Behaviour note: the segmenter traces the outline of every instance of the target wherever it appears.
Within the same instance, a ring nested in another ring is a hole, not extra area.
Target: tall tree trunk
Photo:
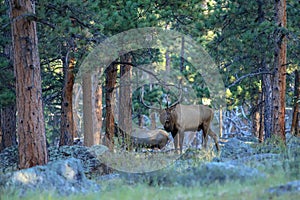
[[[263,142],[264,140],[264,132],[266,138],[270,138],[271,134],[272,118],[272,106],[271,108],[272,102],[271,78],[271,74],[263,74],[261,79],[262,81],[262,89],[260,93],[258,101],[260,106],[258,108],[256,115],[258,115],[259,119],[258,135],[259,142]],[[265,13],[263,8],[264,2],[263,0],[256,0],[257,6],[257,13],[258,23],[260,24],[264,22],[265,20]],[[270,71],[270,67],[266,63],[266,57],[264,53],[263,53],[260,58],[261,58],[260,62],[261,68],[265,71]],[[260,46],[261,44],[259,43],[256,45]]]
[[[98,78],[96,82],[94,82],[95,94],[95,114],[96,126],[95,128],[97,133],[95,137],[95,144],[101,144],[102,142],[101,138],[102,122],[102,83],[100,86],[98,83]]]
[[[276,0],[275,3],[275,18],[276,22],[279,27],[276,31],[275,42],[274,70],[273,83],[273,88],[272,86],[273,92],[273,123],[272,130],[273,134],[277,136],[281,139],[283,143],[286,143],[285,132],[285,104],[286,82],[286,38],[284,33],[279,28],[286,28],[286,0]]]
[[[48,155],[46,145],[46,141],[42,99],[41,77],[40,66],[40,62],[38,50],[38,41],[37,36],[36,23],[29,15],[35,15],[35,1],[25,0],[11,0],[10,3],[12,34],[14,57],[14,64],[16,79],[16,90],[17,112],[18,112],[17,119],[18,126],[17,126],[19,158],[19,169],[27,168],[38,165],[45,165],[48,161]]]
[[[78,113],[79,105],[80,100],[82,92],[82,86],[79,84],[75,84],[73,88],[73,106],[74,106],[73,108],[78,112],[73,112],[74,124],[74,131],[75,137],[79,137],[83,136],[81,134],[82,131],[80,114]]]
[[[98,82],[97,75],[88,72],[83,75],[83,81],[82,79],[83,87],[83,111],[84,133],[84,145],[86,146],[90,146],[98,144],[100,144],[100,132],[102,120],[101,118],[102,116],[102,101],[101,103],[102,97],[101,89],[102,88],[98,87]]]
[[[61,132],[59,146],[68,145],[70,146],[73,145],[75,134],[74,129],[73,108],[73,104],[72,100],[73,96],[74,74],[73,72],[75,65],[75,59],[73,58],[69,58],[68,54],[67,54],[64,60],[64,79],[62,95],[61,114]]]
[[[128,134],[123,134],[125,137],[125,142],[129,148],[130,144],[130,136],[132,129],[132,89],[131,85],[132,73],[132,66],[128,64],[121,64],[120,72],[120,85],[119,89],[120,93],[119,98],[119,128],[124,132]],[[121,63],[131,63],[131,55],[129,54],[125,54],[120,57],[120,59]]]
[[[300,72],[299,70],[295,70],[295,77],[294,94],[294,98],[293,113],[291,129],[291,134],[295,135],[300,135],[299,131],[300,129],[300,123],[299,125],[300,117],[300,112],[299,108],[300,98]]]
[[[264,110],[264,120],[263,118],[264,126],[263,124],[265,135],[265,139],[269,138],[271,137],[272,129],[272,114],[273,110],[272,105],[272,90],[271,75],[269,74],[263,74],[262,81],[262,90],[264,102],[263,106]]]
[[[114,148],[114,132],[115,127],[114,122],[115,124],[114,113],[114,109],[115,101],[114,94],[117,76],[117,67],[113,64],[111,64],[106,70],[106,82],[105,91],[106,115],[105,120],[106,124],[105,141],[106,147],[107,145],[111,152]]]
[[[13,104],[5,107],[0,110],[0,130],[2,134],[2,136],[0,140],[0,151],[4,149],[5,148],[12,146],[17,145],[16,132],[16,106],[17,105]]]

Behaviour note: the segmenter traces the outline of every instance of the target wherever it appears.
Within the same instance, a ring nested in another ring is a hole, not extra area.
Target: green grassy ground
[[[255,161],[243,164],[256,168],[261,172],[265,174],[265,178],[258,179],[254,181],[246,181],[242,183],[239,181],[228,181],[224,183],[215,183],[205,186],[202,185],[189,187],[185,187],[181,185],[165,186],[167,185],[152,185],[150,186],[143,182],[135,183],[129,182],[119,178],[102,181],[99,180],[99,185],[101,185],[101,191],[96,193],[90,193],[86,195],[75,195],[64,197],[58,197],[56,193],[50,191],[46,193],[32,192],[21,198],[14,194],[6,191],[5,193],[0,194],[0,200],[12,200],[16,199],[29,200],[35,199],[36,200],[56,200],[60,199],[73,200],[92,200],[96,199],[105,200],[131,200],[135,199],[140,200],[144,199],[147,200],[162,200],[166,199],[179,200],[192,199],[199,200],[208,199],[237,200],[253,200],[278,199],[287,200],[300,199],[300,192],[296,193],[286,193],[283,195],[278,196],[267,192],[269,188],[280,186],[295,180],[300,180],[300,149],[298,145],[294,145],[295,148],[289,149],[280,148],[274,152],[269,150],[273,150],[277,148],[266,148],[268,145],[259,145],[254,147],[258,152],[265,153],[278,153],[284,156],[277,160]],[[201,161],[206,160],[207,156],[206,157],[202,150],[201,156],[195,157],[193,163],[201,164]],[[190,158],[182,158],[185,159],[192,159]]]
[[[258,181],[254,184],[245,182],[241,184],[240,182],[228,182],[224,184],[215,183],[208,186],[195,186],[191,187],[177,186],[170,187],[160,186],[149,186],[145,184],[127,184],[123,181],[118,179],[102,182],[102,190],[98,193],[91,193],[87,195],[74,195],[66,197],[58,197],[52,192],[42,194],[38,193],[31,193],[20,199],[26,200],[30,200],[34,199],[38,200],[42,200],[46,199],[51,200],[63,199],[70,200],[92,200],[96,199],[111,200],[119,200],[146,199],[144,200],[153,199],[170,199],[174,200],[193,199],[223,199],[221,200],[242,199],[248,200],[257,199],[287,199],[291,200],[300,198],[300,194],[288,194],[280,196],[271,195],[265,191],[269,188],[277,186],[293,180],[293,178],[288,175],[283,171],[278,170],[274,173],[269,171],[268,176],[264,179]],[[1,200],[8,200],[19,199],[16,195],[10,194],[0,194]]]

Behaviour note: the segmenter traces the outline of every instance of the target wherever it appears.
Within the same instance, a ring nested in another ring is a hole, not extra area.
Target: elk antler
[[[168,103],[167,105],[168,109],[169,107],[173,107],[180,103],[182,95],[182,90],[180,86],[180,90],[179,97],[176,102],[175,102],[169,106],[168,107]]]

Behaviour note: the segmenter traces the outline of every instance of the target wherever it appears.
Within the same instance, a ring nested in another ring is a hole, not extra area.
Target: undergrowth
[[[224,183],[214,183],[207,185],[195,185],[188,187],[180,185],[150,184],[147,181],[143,182],[129,182],[126,179],[118,178],[107,180],[96,180],[101,187],[101,192],[91,192],[87,194],[79,194],[62,197],[53,192],[41,193],[36,191],[29,193],[19,198],[16,193],[7,191],[0,194],[0,200],[6,200],[23,199],[21,200],[42,199],[55,200],[59,199],[74,200],[92,200],[96,199],[111,200],[152,199],[170,199],[174,200],[181,199],[223,199],[221,200],[242,199],[248,200],[257,199],[287,199],[291,200],[295,199],[299,199],[300,193],[287,193],[279,196],[268,192],[270,188],[286,184],[288,182],[300,179],[300,150],[299,146],[295,148],[291,148],[284,145],[278,147],[278,143],[274,149],[275,141],[271,139],[268,142],[254,146],[256,153],[259,154],[269,153],[274,154],[281,154],[273,160],[257,161],[256,166],[253,163],[247,164],[256,168],[266,175],[265,178],[259,179],[254,183],[251,181],[239,182],[241,181],[228,181]],[[209,161],[215,156],[205,151],[192,151],[188,150],[180,159],[185,160],[189,160],[192,162],[186,162],[194,166],[201,165],[202,162]],[[136,163],[132,158],[145,160],[151,155],[142,156],[137,154],[125,154],[115,155],[114,160],[120,163],[126,162],[129,168]],[[158,156],[158,162],[161,162],[162,157]],[[184,173],[185,170],[178,170],[176,172]],[[143,167],[148,168],[148,162]],[[169,155],[171,159],[173,157]]]

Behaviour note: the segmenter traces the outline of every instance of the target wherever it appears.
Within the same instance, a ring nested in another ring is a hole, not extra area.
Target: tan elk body
[[[189,131],[198,131],[203,130],[204,147],[206,148],[208,139],[207,134],[213,138],[216,147],[218,151],[220,150],[218,142],[217,136],[211,129],[211,123],[213,119],[214,113],[212,109],[206,106],[202,105],[188,105],[176,104],[160,111],[160,121],[163,125],[166,131],[171,132],[174,139],[175,150],[176,148],[178,151],[178,144],[181,152],[183,147],[184,132]]]
[[[157,148],[161,149],[164,147],[165,147],[169,140],[168,134],[166,131],[157,129],[153,130],[138,129],[134,129],[130,137],[133,145],[138,147],[142,147]]]
[[[182,91],[180,91],[180,96],[176,102],[164,109],[161,108],[161,102],[160,104],[160,108],[156,108],[148,105],[144,103],[143,96],[143,91],[141,94],[141,100],[142,104],[148,108],[158,111],[160,116],[160,121],[164,128],[167,132],[171,132],[172,136],[174,139],[174,145],[177,152],[180,147],[180,153],[182,153],[183,147],[184,136],[184,132],[189,131],[198,131],[203,130],[203,144],[205,148],[207,147],[208,135],[212,137],[214,141],[217,151],[221,150],[218,143],[218,138],[216,134],[211,129],[211,124],[214,117],[214,113],[212,109],[206,106],[202,105],[186,105],[180,104],[181,94],[182,96]]]

